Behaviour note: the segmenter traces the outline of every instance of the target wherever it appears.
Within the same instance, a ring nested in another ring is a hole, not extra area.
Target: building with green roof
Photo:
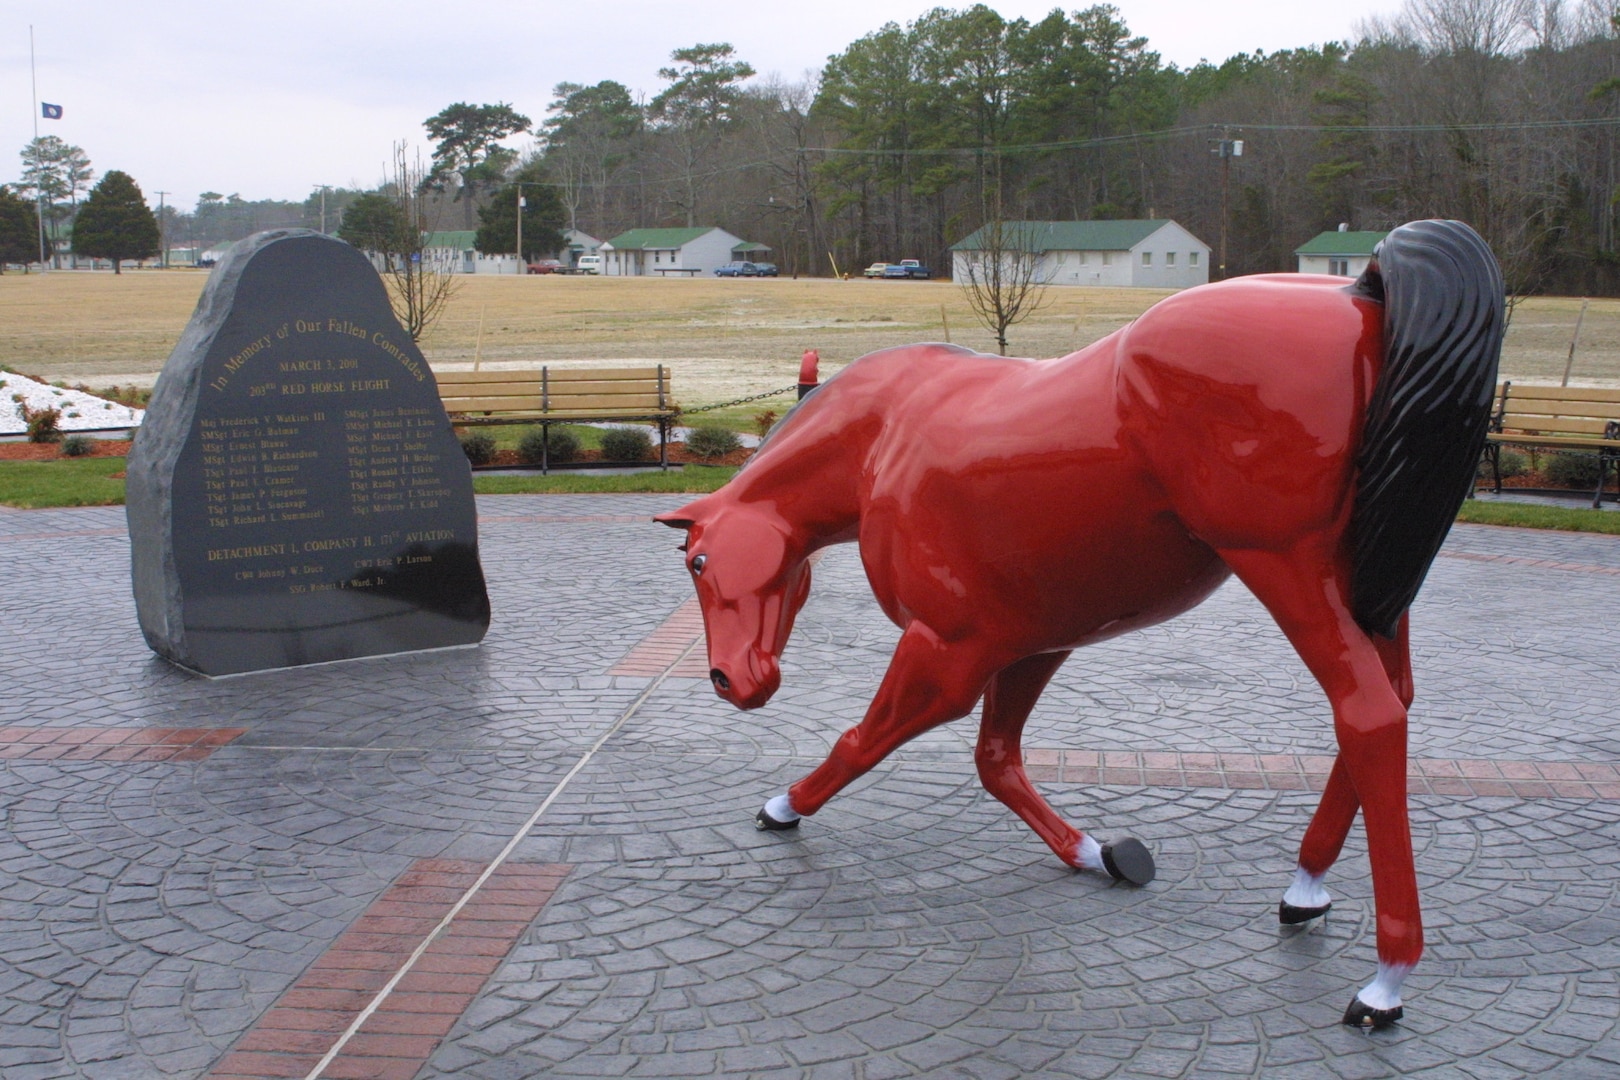
[[[737,251],[753,251],[761,248],[717,227],[689,227],[685,228],[649,228],[633,229],[612,238],[601,246],[602,272],[609,276],[689,276],[706,275],[728,262],[743,258]]]
[[[1010,221],[1000,226],[1000,246],[1004,252],[1027,252],[1037,259],[1036,276],[1051,285],[1075,285],[1185,288],[1208,282],[1210,247],[1171,219],[1123,219],[1094,221]],[[952,275],[958,283],[983,274],[983,264],[997,244],[996,226],[986,225],[952,246]]]
[[[1298,272],[1350,277],[1359,277],[1370,261],[1378,244],[1388,235],[1387,231],[1351,231],[1342,226],[1339,230],[1322,232],[1295,250]]]

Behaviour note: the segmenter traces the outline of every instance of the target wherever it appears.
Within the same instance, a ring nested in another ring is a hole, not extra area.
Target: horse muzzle
[[[747,710],[756,708],[768,702],[780,685],[780,671],[775,659],[767,653],[749,654],[745,664],[715,665],[710,672],[710,680],[719,696],[740,709]]]

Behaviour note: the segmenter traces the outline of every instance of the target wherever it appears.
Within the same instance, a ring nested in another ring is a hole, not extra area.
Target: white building
[[[563,229],[564,244],[556,255],[564,266],[570,268],[577,266],[579,258],[588,255],[598,255],[603,242],[595,237],[576,229]]]
[[[424,237],[423,260],[431,268],[445,272],[471,274],[520,274],[523,269],[514,254],[484,255],[476,250],[476,230],[431,231]]]
[[[1001,246],[1005,252],[1029,252],[1037,258],[1036,279],[1052,285],[1072,285],[1183,288],[1208,283],[1210,247],[1177,223],[1167,219],[1138,219],[1134,220],[1008,222],[1003,225]],[[967,281],[971,270],[984,260],[986,246],[994,247],[994,226],[985,226],[952,246],[952,277],[959,282]]]
[[[708,276],[717,268],[742,256],[734,254],[734,250],[752,247],[743,240],[718,227],[632,229],[602,244],[599,252],[603,256],[602,272],[609,276],[658,276],[675,277]]]
[[[1344,225],[1339,230],[1320,233],[1295,251],[1298,272],[1357,278],[1366,269],[1376,247],[1388,234],[1383,231],[1349,231]]]

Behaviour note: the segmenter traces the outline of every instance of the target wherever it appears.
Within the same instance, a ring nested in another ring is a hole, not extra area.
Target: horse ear
[[[653,520],[673,528],[689,529],[702,517],[701,506],[703,499],[698,499],[679,509],[655,515]]]

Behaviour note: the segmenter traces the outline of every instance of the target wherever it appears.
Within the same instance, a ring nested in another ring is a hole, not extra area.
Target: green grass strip
[[[735,467],[689,467],[678,471],[655,471],[629,474],[555,473],[548,475],[501,475],[475,474],[473,482],[477,494],[584,493],[708,493],[718,489],[736,473]]]
[[[0,504],[23,509],[109,505],[121,505],[124,500],[124,481],[111,477],[125,468],[124,458],[101,457],[38,462],[0,461]],[[735,474],[735,468],[693,466],[679,471],[626,474],[556,473],[549,475],[475,475],[474,490],[481,494],[569,493],[707,493],[718,489]],[[1620,535],[1620,512],[1472,500],[1465,502],[1457,519],[1461,522]]]
[[[25,509],[111,505],[121,505],[124,501],[124,480],[111,478],[125,469],[125,459],[118,457],[98,457],[37,462],[0,461],[0,504]]]
[[[1620,534],[1620,512],[1580,509],[1527,504],[1470,500],[1464,502],[1457,519],[1461,522],[1528,528],[1613,534]]]

